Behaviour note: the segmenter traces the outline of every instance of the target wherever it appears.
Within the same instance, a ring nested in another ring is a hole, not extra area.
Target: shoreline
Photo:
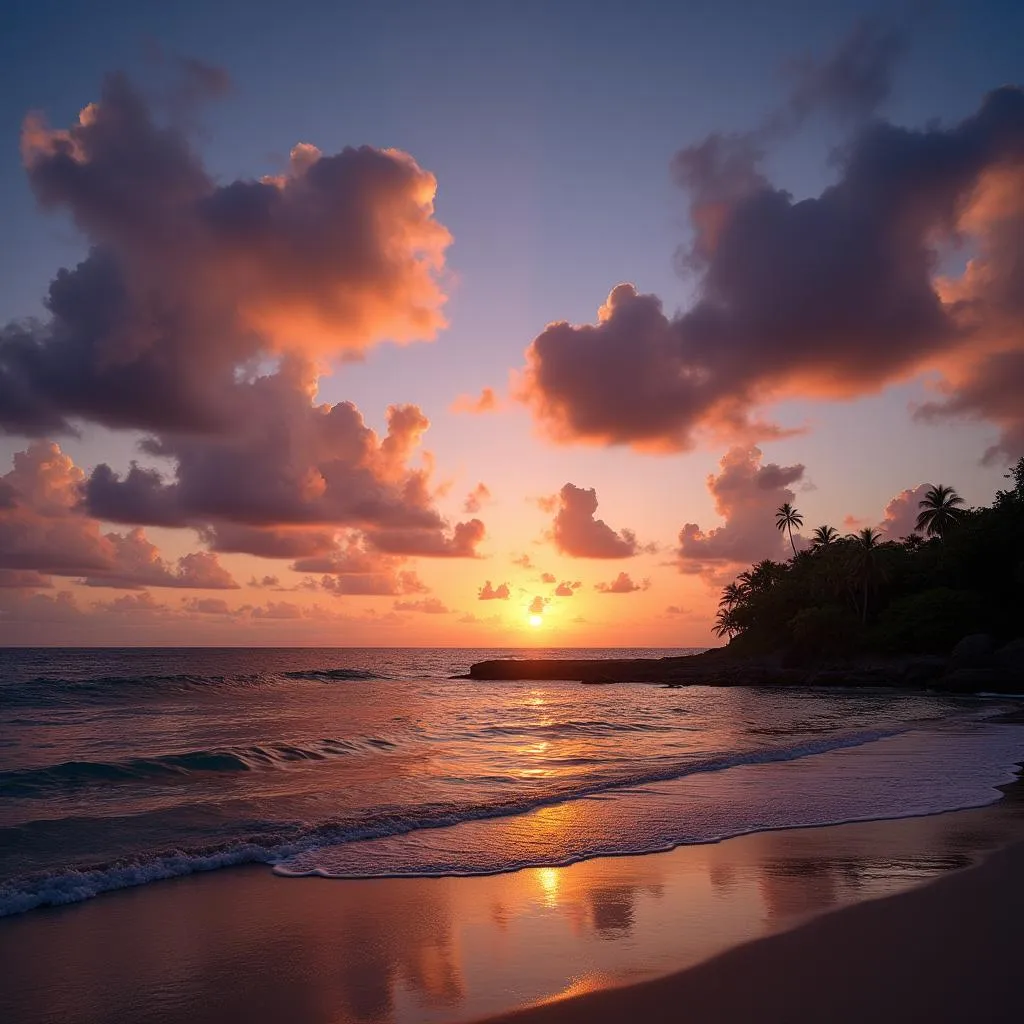
[[[679,1000],[711,999],[714,1005],[694,1020],[816,1020],[797,1016],[729,1016],[721,998],[750,967],[731,958],[755,956],[775,964],[774,941],[810,943],[812,954],[826,939],[789,939],[834,918],[841,936],[867,934],[843,915],[933,889],[999,860],[1010,844],[1024,922],[1024,784],[1012,783],[994,805],[927,816],[763,832],[665,852],[589,860],[564,868],[532,868],[497,876],[338,881],[276,878],[266,867],[246,866],[128,889],[71,906],[35,911],[0,922],[0,956],[8,967],[12,1024],[49,1020],[212,1024],[227,1019],[325,1024],[341,1021],[533,1021],[618,1020],[625,1015],[677,1020]],[[986,896],[972,906],[989,930],[1005,931],[1000,900]],[[1000,869],[985,893],[1013,890],[1012,877]],[[809,956],[802,945],[784,955],[790,971]],[[572,980],[589,994],[555,1002]],[[882,1021],[916,1019],[905,1013],[887,1018],[876,1006],[872,1013]],[[59,990],[52,985],[52,964],[63,965]],[[909,935],[923,938],[912,920]]]
[[[689,1019],[710,1024],[786,1024],[827,1019],[832,1024],[861,1024],[865,1021],[990,1022],[1017,1022],[1024,1018],[1024,987],[1018,982],[1019,950],[1024,942],[1024,840],[989,854],[983,861],[906,891],[825,912],[789,929],[744,943],[697,965],[660,978],[579,994],[483,1019],[480,1024],[599,1024],[637,1017],[650,1024],[680,1020],[679,1007],[684,1005]]]

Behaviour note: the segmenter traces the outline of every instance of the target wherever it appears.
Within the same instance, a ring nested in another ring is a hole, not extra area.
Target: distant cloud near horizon
[[[839,154],[839,180],[816,197],[800,201],[770,184],[760,169],[761,149],[751,138],[713,135],[677,154],[673,169],[690,196],[694,242],[682,257],[688,269],[699,274],[697,302],[679,316],[666,316],[659,298],[622,283],[613,288],[595,324],[552,323],[530,343],[517,392],[552,439],[562,443],[623,444],[642,450],[686,450],[702,436],[753,439],[780,436],[780,428],[764,420],[757,410],[781,398],[857,398],[931,368],[944,374],[943,396],[917,412],[923,418],[962,416],[991,419],[1003,432],[988,458],[1024,454],[1024,408],[1015,398],[1024,386],[1024,230],[1024,90],[1007,86],[988,94],[977,111],[953,126],[911,130],[879,120],[862,125]],[[935,278],[936,258],[966,236],[976,251],[964,274],[953,282]],[[881,89],[867,66],[865,90]]]
[[[493,600],[509,600],[511,596],[511,592],[508,583],[502,583],[496,587],[492,586],[491,580],[487,580],[484,585],[478,592],[478,599],[482,601]]]
[[[85,475],[56,443],[38,441],[14,455],[14,467],[0,478],[4,499],[0,512],[0,569],[8,572],[5,585],[26,587],[47,586],[47,576],[78,578],[87,586],[138,589],[148,587],[236,590],[239,586],[215,555],[209,552],[191,552],[169,563],[139,527],[125,533],[103,532],[98,520],[88,515],[81,505],[81,489]]]

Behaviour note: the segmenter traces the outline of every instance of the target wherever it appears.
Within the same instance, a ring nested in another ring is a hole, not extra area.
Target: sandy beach
[[[4,963],[4,1021],[15,1023],[292,1021],[310,1023],[505,1020],[541,1022],[626,1019],[716,1021],[994,1021],[1022,1019],[1024,1003],[1016,972],[1024,919],[1024,809],[1014,786],[1007,798],[986,808],[926,817],[764,833],[649,856],[604,858],[557,869],[532,869],[493,877],[351,881],[277,878],[264,867],[236,868],[126,890],[68,907],[34,912],[0,922],[0,962]]]

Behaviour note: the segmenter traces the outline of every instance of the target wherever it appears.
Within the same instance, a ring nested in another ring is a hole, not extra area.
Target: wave
[[[114,782],[157,781],[171,782],[201,773],[246,772],[283,766],[299,762],[322,761],[363,751],[395,748],[393,741],[377,737],[368,737],[355,740],[327,739],[217,748],[107,762],[71,761],[30,769],[0,771],[0,796],[29,797],[45,795],[57,789],[76,788]]]
[[[314,681],[367,681],[378,680],[388,678],[378,673],[357,669],[337,668],[335,669],[317,669],[297,671],[291,671],[283,673],[284,677],[291,679]]]
[[[865,745],[907,731],[903,729],[871,730],[780,747],[730,754],[554,791],[542,797],[511,796],[484,803],[454,803],[425,805],[404,813],[380,813],[357,819],[281,828],[280,824],[266,822],[266,829],[217,846],[158,853],[44,875],[13,879],[0,885],[0,918],[38,908],[76,902],[113,890],[243,863],[279,864],[308,851],[357,841],[379,839],[488,819],[516,816],[549,806],[697,774],[798,759],[835,750]]]
[[[225,675],[177,674],[100,675],[75,678],[41,676],[17,683],[8,683],[0,686],[0,706],[58,706],[66,704],[93,704],[139,697],[197,693],[217,689],[254,689],[287,680],[321,682],[382,680],[388,678],[378,673],[361,669],[339,669],[325,668],[279,673],[260,673]]]

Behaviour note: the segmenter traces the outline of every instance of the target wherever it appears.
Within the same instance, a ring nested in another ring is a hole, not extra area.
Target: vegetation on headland
[[[724,588],[714,630],[728,639],[731,654],[756,656],[783,651],[793,663],[877,655],[948,654],[962,637],[986,632],[998,643],[1024,635],[1024,457],[1006,475],[1012,486],[998,491],[991,506],[968,508],[953,488],[941,484],[931,487],[921,502],[915,532],[901,539],[890,539],[870,528],[842,537],[831,526],[820,526],[812,535],[810,547],[797,551],[791,532],[803,522],[797,509],[784,504],[776,513],[777,527],[788,532],[795,554],[784,563],[764,559]]]

